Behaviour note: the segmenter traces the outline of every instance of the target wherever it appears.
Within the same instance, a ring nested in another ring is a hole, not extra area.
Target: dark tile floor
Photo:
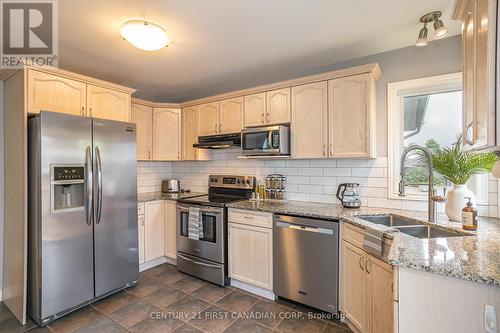
[[[175,266],[164,264],[141,273],[137,286],[118,293],[76,311],[55,321],[46,327],[40,328],[31,320],[24,326],[20,325],[3,303],[0,303],[0,332],[11,333],[30,331],[28,333],[51,332],[97,332],[101,333],[130,332],[173,332],[177,333],[220,332],[289,332],[312,333],[316,332],[343,333],[351,332],[342,322],[326,318],[318,313],[297,305],[281,301],[271,301],[232,287],[220,287],[181,273],[176,270]]]

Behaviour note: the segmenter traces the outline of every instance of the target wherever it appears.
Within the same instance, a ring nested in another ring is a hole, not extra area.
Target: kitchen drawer
[[[234,223],[238,223],[247,225],[264,227],[268,228],[272,228],[273,220],[273,214],[271,213],[252,211],[236,209],[229,209],[228,217],[228,221]]]
[[[145,208],[145,204],[144,202],[140,202],[139,204],[138,202],[138,215],[144,215]]]
[[[364,230],[358,227],[353,226],[344,222],[343,223],[343,239],[356,246],[361,249],[363,245],[364,234]]]

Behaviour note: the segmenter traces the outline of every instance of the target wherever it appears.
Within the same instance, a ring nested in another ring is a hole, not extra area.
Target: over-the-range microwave
[[[242,154],[246,156],[290,156],[290,127],[286,125],[275,125],[277,126],[272,126],[243,129],[241,133],[241,146]]]

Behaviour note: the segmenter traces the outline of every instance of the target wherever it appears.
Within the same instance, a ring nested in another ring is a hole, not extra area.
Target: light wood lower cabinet
[[[181,109],[161,108],[153,108],[153,160],[180,160],[181,138]]]
[[[346,317],[348,324],[353,326],[359,332],[379,333],[394,332],[394,291],[393,289],[394,277],[393,267],[346,240],[345,234],[350,236],[348,239],[359,245],[357,240],[361,238],[355,233],[352,227],[348,231],[344,225],[344,238],[342,241],[342,264],[341,268],[342,280],[341,286],[342,296],[342,301],[341,308]],[[358,234],[362,234],[361,229]]]
[[[273,284],[273,276],[272,272],[273,262],[273,246],[272,227],[262,227],[262,223],[258,222],[260,226],[254,226],[252,221],[258,221],[269,220],[263,218],[262,214],[255,215],[251,212],[247,212],[238,210],[238,216],[242,218],[235,221],[244,221],[245,224],[241,223],[235,223],[231,218],[232,214],[230,209],[229,215],[228,232],[228,249],[229,277],[240,281],[266,289],[272,290]],[[272,214],[266,214],[270,216],[272,222]]]
[[[151,160],[152,158],[153,115],[153,111],[152,107],[147,106],[139,104],[132,104],[131,113],[131,122],[136,124],[137,160]]]
[[[28,113],[39,113],[41,110],[65,113],[75,115],[85,116],[86,110],[86,93],[87,85],[83,82],[69,79],[33,70],[28,70],[27,77],[27,107]]]
[[[368,286],[368,278],[364,268],[365,255],[364,251],[345,241],[343,241],[343,266],[341,270],[343,277],[343,285],[342,289],[343,295],[343,311],[349,321],[361,332],[367,332]]]
[[[87,84],[87,116],[104,119],[128,122],[130,121],[131,99],[130,94],[89,84]]]
[[[139,215],[138,218],[138,248],[139,260],[139,264],[143,264],[145,261],[145,250],[144,246],[145,234],[145,216],[143,215]]]
[[[165,242],[164,251],[165,249],[164,255],[171,258],[175,259],[177,250],[176,243],[176,230],[177,220],[176,213],[177,203],[174,201],[165,201],[164,207],[165,209],[164,217],[165,217],[164,223],[165,227]]]
[[[164,216],[165,212],[164,205],[164,201],[160,200],[159,201],[145,202],[145,226],[144,249],[145,247],[144,256],[144,260],[147,262],[164,256],[165,251],[164,246],[165,235],[164,230]]]

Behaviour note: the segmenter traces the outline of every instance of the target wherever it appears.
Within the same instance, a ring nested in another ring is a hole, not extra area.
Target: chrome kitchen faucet
[[[430,151],[426,148],[421,146],[416,145],[412,145],[404,149],[401,156],[400,163],[400,170],[399,195],[403,197],[406,196],[405,189],[405,183],[404,179],[405,173],[405,167],[404,167],[406,158],[409,153],[414,150],[419,150],[423,152],[427,160],[428,170],[428,222],[436,222],[436,202],[446,202],[447,200],[445,197],[446,191],[446,187],[442,196],[436,194],[434,188],[434,182],[432,162],[432,155]]]

